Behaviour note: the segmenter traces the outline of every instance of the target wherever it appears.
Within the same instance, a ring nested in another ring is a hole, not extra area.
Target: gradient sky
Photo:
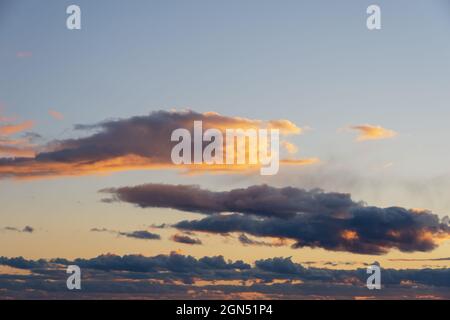
[[[428,209],[442,217],[450,214],[450,153],[448,149],[450,108],[450,6],[446,0],[420,1],[259,1],[142,1],[51,1],[0,0],[0,116],[15,118],[16,122],[35,121],[30,131],[41,134],[40,144],[59,139],[79,137],[81,133],[72,129],[75,124],[95,124],[104,120],[146,115],[155,110],[190,109],[200,112],[213,111],[228,116],[267,120],[288,119],[308,131],[291,139],[300,149],[300,157],[321,159],[317,165],[281,169],[278,175],[271,177],[226,174],[191,176],[168,170],[131,171],[98,176],[66,177],[20,181],[0,179],[0,227],[13,226],[19,228],[29,225],[37,229],[31,234],[0,231],[0,256],[23,256],[28,258],[93,257],[103,253],[152,255],[176,251],[197,256],[221,254],[230,259],[252,260],[277,256],[292,256],[293,261],[353,261],[370,263],[376,260],[389,267],[422,267],[423,262],[393,262],[395,258],[437,258],[450,256],[450,242],[445,242],[432,252],[404,253],[394,250],[384,256],[371,256],[317,249],[292,249],[288,247],[243,247],[234,239],[213,235],[199,235],[205,245],[192,247],[168,240],[175,230],[156,230],[164,240],[153,242],[90,232],[91,227],[125,231],[144,229],[150,225],[197,218],[199,215],[168,209],[140,209],[128,204],[102,204],[99,189],[148,183],[199,184],[204,188],[221,191],[262,183],[351,193],[354,200],[381,207],[393,206]],[[345,128],[365,124],[378,125],[398,133],[391,139],[355,142],[356,132]],[[374,2],[382,8],[382,31],[369,31],[366,27],[366,8]],[[66,30],[66,6],[77,3],[82,9],[82,31]],[[63,118],[51,116],[49,109],[58,112]],[[448,262],[426,263],[449,267]]]

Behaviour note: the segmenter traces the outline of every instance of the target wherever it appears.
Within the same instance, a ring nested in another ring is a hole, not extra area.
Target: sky
[[[195,282],[177,286],[189,276],[184,271],[164,269],[174,273],[170,285],[130,289],[130,297],[152,297],[163,291],[168,297],[217,297],[216,292],[235,294],[237,298],[285,297],[273,287],[258,284],[255,278],[271,284],[282,281],[281,289],[296,298],[351,298],[374,295],[360,285],[349,288],[342,279],[363,277],[360,269],[375,261],[401,279],[387,284],[377,297],[450,297],[450,286],[443,281],[426,282],[420,275],[431,267],[434,280],[449,274],[450,230],[446,217],[450,212],[450,153],[445,146],[449,137],[450,5],[446,0],[418,1],[217,1],[115,1],[0,0],[0,257],[0,297],[40,298],[49,289],[42,285],[47,276],[60,280],[59,270],[69,262],[78,262],[90,271],[84,297],[117,297],[120,289],[109,283],[108,290],[97,292],[99,278],[117,279],[119,271],[138,272],[118,267],[95,268],[99,256],[109,254],[107,264],[136,254],[150,264],[159,259],[183,259],[199,264]],[[255,170],[225,170],[178,168],[168,160],[170,130],[187,125],[201,119],[208,128],[242,127],[272,125],[282,130],[282,156],[295,164],[282,163],[278,175],[262,176]],[[249,264],[246,277],[253,282],[251,290],[236,286],[243,275],[206,271],[202,257],[217,256]],[[367,7],[375,3],[381,7],[382,29],[373,31],[366,29]],[[81,8],[81,30],[66,29],[67,7],[74,3]],[[35,293],[25,296],[23,287],[12,286],[10,278],[26,271],[32,273],[28,283]],[[316,279],[303,269],[310,266],[310,272],[330,272],[334,287],[327,288],[325,279]],[[214,281],[210,294],[188,293],[197,290],[199,281]],[[129,275],[159,281],[160,275],[152,269]],[[418,276],[403,275],[400,269],[414,269]],[[65,288],[49,297],[66,297]],[[30,263],[45,258],[45,266]],[[22,257],[27,263],[18,264],[14,257]],[[235,281],[219,288],[220,281]],[[294,272],[283,273],[271,265]]]

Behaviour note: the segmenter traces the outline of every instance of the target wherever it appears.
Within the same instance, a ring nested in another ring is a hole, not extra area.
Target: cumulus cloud
[[[202,243],[202,241],[200,239],[191,237],[187,235],[181,234],[176,234],[172,236],[171,239],[175,242],[191,245],[201,245]]]
[[[181,230],[197,231],[221,234],[238,232],[260,237],[270,237],[296,241],[293,248],[316,247],[336,251],[345,251],[363,254],[384,254],[393,248],[405,252],[430,251],[438,246],[439,240],[450,239],[450,227],[448,223],[429,211],[420,211],[398,207],[381,208],[367,205],[352,200],[350,194],[332,192],[328,193],[318,189],[306,190],[292,187],[278,188],[262,185],[222,192],[216,192],[189,185],[148,184],[139,186],[105,189],[100,192],[112,194],[107,202],[121,201],[131,203],[143,208],[158,207],[175,209],[209,215],[205,219],[179,222],[173,226]]]
[[[384,128],[380,126],[373,125],[367,124],[362,125],[352,126],[348,128],[359,132],[358,138],[357,136],[356,140],[359,141],[375,140],[386,139],[391,138],[397,135],[397,132],[394,131],[389,129]]]
[[[161,239],[160,235],[146,231],[147,230],[140,230],[127,232],[110,230],[105,228],[95,228],[91,229],[91,232],[105,232],[113,234],[130,238],[146,240],[159,240]]]
[[[93,131],[90,135],[80,138],[55,141],[39,148],[40,152],[32,158],[0,159],[0,178],[40,178],[50,176],[95,174],[136,169],[174,168],[171,159],[171,148],[179,142],[171,142],[171,134],[175,129],[184,128],[192,132],[194,120],[202,121],[204,130],[212,128],[220,130],[241,128],[246,129],[273,128],[279,129],[282,135],[302,133],[302,129],[287,120],[278,120],[266,121],[236,117],[230,117],[211,112],[199,113],[192,111],[177,112],[157,111],[145,116],[139,116],[126,119],[112,120],[90,125],[75,125],[76,130],[86,132]],[[193,166],[185,169],[197,171],[201,169],[207,170],[218,170],[237,171],[248,170],[248,167],[241,165],[223,167],[219,165],[206,165],[204,166]],[[19,127],[0,127],[0,132],[10,133],[31,126],[32,122],[28,122]],[[306,162],[297,164],[310,164]]]

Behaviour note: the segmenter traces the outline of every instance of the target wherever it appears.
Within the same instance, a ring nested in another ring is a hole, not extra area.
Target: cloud
[[[21,229],[14,227],[13,227],[8,226],[3,229],[6,231],[10,231],[22,233],[32,233],[36,230],[32,227],[30,226],[25,226],[25,227]]]
[[[238,172],[256,168],[246,165],[234,165],[222,166],[218,165],[174,166],[171,160],[172,147],[178,143],[170,140],[172,132],[179,128],[186,128],[192,132],[194,120],[202,120],[204,130],[215,128],[220,130],[240,128],[244,129],[277,128],[283,135],[300,134],[303,130],[288,120],[278,120],[266,121],[224,116],[219,114],[210,112],[202,113],[191,111],[176,112],[157,111],[145,116],[141,116],[117,120],[111,120],[91,125],[76,125],[75,130],[87,132],[91,131],[90,135],[80,138],[55,141],[39,148],[40,152],[33,158],[0,159],[0,178],[38,178],[58,176],[72,176],[92,174],[102,174],[125,170],[173,168],[190,170],[223,171]],[[2,127],[5,133],[17,132],[31,126],[33,122],[28,122],[20,127]]]
[[[282,141],[281,144],[286,151],[290,154],[294,154],[298,152],[299,150],[297,146],[287,141]]]
[[[386,139],[394,137],[397,135],[397,132],[378,126],[367,124],[362,125],[352,126],[348,128],[359,132],[359,134],[356,140],[359,141],[375,140]]]
[[[277,188],[265,185],[259,185],[229,191],[215,192],[188,185],[146,184],[141,186],[104,189],[100,192],[112,194],[106,201],[111,202],[120,201],[134,204],[142,208],[158,207],[175,209],[208,215],[205,219],[179,222],[173,226],[181,230],[196,231],[223,234],[238,232],[260,237],[271,237],[295,241],[294,248],[310,247],[338,251],[345,251],[362,254],[384,254],[395,248],[403,252],[430,251],[437,247],[439,242],[450,238],[450,228],[448,221],[439,219],[438,215],[425,211],[412,210],[399,207],[380,208],[353,201],[350,194],[332,192],[328,193],[318,189],[308,190],[291,187]]]
[[[27,121],[17,124],[11,124],[0,126],[0,136],[7,136],[15,134],[24,131],[33,127],[35,122],[31,121]]]
[[[49,115],[53,118],[57,120],[63,120],[64,118],[63,114],[57,111],[53,110],[49,109],[51,110],[48,110]]]
[[[90,230],[92,231],[90,232],[105,232],[118,235],[118,236],[122,236],[130,238],[146,240],[159,240],[161,239],[160,235],[146,231],[147,230],[142,230],[127,232],[117,231],[111,230],[104,228],[100,229],[98,228],[94,228]]]
[[[32,57],[32,52],[30,51],[20,51],[16,52],[16,57],[19,58],[28,58]]]
[[[167,298],[221,298],[233,296],[242,298],[249,297],[270,297],[278,299],[311,298],[348,298],[367,295],[366,279],[368,275],[365,268],[346,270],[306,267],[295,262],[289,257],[275,257],[257,260],[250,264],[240,261],[227,260],[222,256],[196,258],[191,256],[172,253],[168,255],[160,255],[148,257],[140,255],[127,255],[121,256],[109,254],[88,259],[80,258],[72,260],[59,258],[47,260],[28,260],[21,257],[12,258],[0,257],[0,264],[31,272],[12,275],[0,274],[0,286],[2,290],[2,297],[53,298],[62,298],[67,294],[65,265],[78,265],[83,271],[83,290],[76,292],[70,292],[71,296],[92,298],[135,297],[144,296],[162,299]],[[438,298],[449,298],[450,278],[450,269],[411,269],[399,270],[381,268],[383,289],[371,293],[377,298],[389,298],[427,296]]]
[[[193,238],[186,235],[180,234],[176,234],[172,236],[171,239],[175,242],[192,245],[201,245],[202,243],[202,241],[201,240],[197,238]]]
[[[103,189],[101,193],[111,194],[111,198],[105,201],[118,201],[131,203],[143,208],[153,207],[170,208],[186,211],[207,214],[230,212],[237,212],[261,216],[286,218],[294,216],[298,213],[310,213],[321,212],[325,214],[330,214],[347,210],[359,203],[353,202],[349,194],[337,193],[326,193],[318,189],[309,191],[291,187],[277,188],[266,185],[258,185],[229,191],[215,192],[192,185],[145,184],[132,187],[113,188]]]
[[[34,146],[31,144],[32,140],[30,135],[26,133],[23,133],[23,137],[15,139],[10,137],[11,136],[24,131],[34,126],[34,121],[27,121],[17,124],[12,124],[0,125],[0,162],[2,157],[34,157],[35,153]],[[0,122],[9,122],[15,120],[8,118],[0,117]]]
[[[393,259],[389,259],[389,261],[402,262],[411,262],[430,261],[450,261],[450,257],[445,257],[441,258],[403,258]]]
[[[239,242],[245,246],[264,246],[273,247],[284,246],[285,244],[285,242],[281,240],[277,242],[272,242],[260,241],[249,238],[248,236],[244,234],[240,234],[238,238]]]
[[[320,162],[320,159],[318,158],[308,158],[300,159],[288,158],[286,159],[281,159],[280,162],[281,164],[288,165],[295,165],[299,166],[302,165],[309,165],[316,164]]]
[[[100,270],[107,270],[141,272],[155,272],[168,271],[176,273],[186,273],[194,275],[200,275],[204,272],[209,273],[209,271],[226,270],[242,270],[249,269],[252,267],[240,260],[234,262],[225,260],[223,256],[205,257],[198,259],[191,256],[185,256],[173,252],[169,255],[159,255],[151,257],[147,257],[140,255],[130,255],[120,256],[108,254],[109,255],[102,255],[92,259],[77,259],[72,261],[62,260],[55,261],[62,264],[74,263],[82,268],[88,268]]]

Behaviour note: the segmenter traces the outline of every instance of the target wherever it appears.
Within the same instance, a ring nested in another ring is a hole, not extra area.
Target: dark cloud
[[[205,271],[229,270],[240,269],[249,269],[251,266],[241,261],[231,262],[226,262],[222,256],[208,257],[197,259],[191,256],[186,256],[174,253],[168,255],[161,255],[150,257],[146,257],[139,255],[126,255],[122,257],[115,255],[104,255],[91,259],[77,259],[71,262],[81,267],[100,270],[130,271],[135,272],[153,272],[170,271],[176,273],[185,273],[200,274]],[[70,262],[60,260],[59,263],[67,264]]]
[[[112,195],[111,201],[129,202],[143,208],[156,207],[170,208],[209,215],[201,220],[179,222],[173,226],[184,231],[198,231],[223,234],[238,232],[260,237],[271,237],[295,241],[294,248],[310,247],[338,251],[345,251],[362,254],[384,254],[393,248],[405,252],[430,251],[437,247],[438,240],[450,237],[450,227],[447,220],[440,220],[438,216],[428,211],[410,210],[399,207],[380,208],[353,201],[348,193],[329,193],[315,189],[309,191],[292,187],[278,188],[262,185],[222,192],[215,192],[188,185],[147,184],[133,187],[112,188],[101,191]]]
[[[91,229],[92,232],[105,232],[122,236],[126,237],[131,238],[146,240],[159,240],[161,239],[160,235],[146,231],[147,230],[140,230],[127,232],[110,230],[105,228],[100,228],[102,229],[96,228]]]
[[[152,228],[159,229],[163,229],[170,228],[170,225],[165,223],[161,223],[163,224],[153,224],[149,226]]]
[[[450,257],[444,257],[442,258],[421,258],[423,259],[415,258],[409,258],[393,259],[389,259],[389,261],[404,262],[412,262],[429,261],[450,261]]]
[[[291,187],[277,188],[265,185],[252,186],[247,188],[221,192],[215,192],[203,189],[197,186],[187,185],[146,184],[133,187],[113,188],[101,190],[101,192],[113,194],[112,201],[120,201],[132,203],[142,208],[153,207],[171,208],[186,211],[209,214],[228,212],[237,212],[261,216],[287,218],[292,217],[299,213],[315,213],[319,212],[325,215],[337,216],[344,213],[354,207],[359,207],[363,204],[353,202],[349,194],[337,193],[326,193],[318,189],[309,191]]]
[[[33,297],[31,293],[38,294],[38,297],[57,298],[63,297],[67,291],[65,283],[67,276],[65,266],[74,264],[80,266],[83,272],[83,290],[76,294],[92,298],[124,296],[137,297],[142,293],[148,297],[165,298],[222,298],[231,294],[244,294],[235,298],[245,298],[247,293],[263,295],[267,294],[274,298],[298,298],[302,297],[347,298],[369,294],[366,287],[367,269],[341,270],[307,267],[295,262],[289,257],[278,257],[257,260],[252,265],[239,261],[227,261],[221,256],[198,258],[172,253],[168,255],[161,255],[150,257],[138,255],[104,255],[89,259],[77,259],[27,260],[21,257],[17,258],[0,257],[0,265],[29,270],[30,274],[20,274],[14,275],[0,274],[0,285],[3,297]],[[369,293],[379,298],[392,297],[406,297],[415,298],[431,294],[436,297],[449,298],[450,278],[450,269],[414,269],[398,270],[381,268],[383,290]],[[234,282],[234,284],[222,285],[215,284],[218,280]],[[200,285],[195,284],[200,279],[204,283]]]
[[[160,235],[143,230],[137,230],[139,231],[125,232],[120,232],[119,234],[126,237],[139,239],[150,240],[159,240],[161,239]]]
[[[34,228],[29,226],[25,226],[22,230],[22,232],[25,232],[30,233],[34,232]]]
[[[172,236],[171,239],[175,242],[192,245],[201,245],[202,243],[202,241],[200,239],[191,237],[187,235],[180,234],[176,234]]]
[[[4,230],[9,231],[11,231],[23,233],[32,233],[36,230],[34,228],[30,226],[26,226],[23,228],[22,229],[14,227],[8,226],[4,228]]]

